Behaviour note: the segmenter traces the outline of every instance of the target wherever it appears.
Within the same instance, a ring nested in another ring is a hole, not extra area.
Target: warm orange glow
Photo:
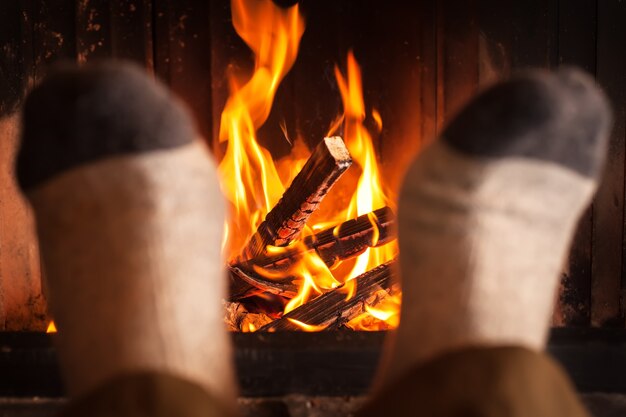
[[[303,330],[307,332],[317,332],[325,330],[328,325],[310,325],[294,319],[290,318],[288,318],[289,321],[294,324],[298,326]]]
[[[371,135],[363,124],[366,114],[362,91],[361,72],[353,53],[349,52],[347,62],[347,76],[343,75],[337,66],[335,72],[344,107],[344,138],[353,159],[362,171],[356,191],[347,210],[347,219],[371,212],[386,205],[392,206],[394,202],[386,193],[383,186]],[[357,258],[353,268],[347,277],[348,281],[344,287],[348,298],[354,295],[357,283],[353,282],[353,278],[393,258],[398,251],[395,242],[381,247],[368,249]],[[374,241],[378,241],[378,233],[377,228]],[[382,127],[381,115],[376,112],[380,121]],[[375,219],[370,219],[375,225]]]
[[[300,290],[296,297],[290,300],[287,304],[284,312],[287,313],[300,306],[312,298],[313,293],[316,296],[330,289],[336,288],[341,284],[334,276],[326,264],[315,254],[307,254],[297,263],[290,270],[290,275],[301,276],[302,280],[300,284]]]
[[[378,221],[376,214],[373,212],[369,212],[367,216],[372,226],[374,231],[372,239],[372,245],[374,246],[378,243],[380,236],[380,232],[377,223],[377,219]]]
[[[382,131],[383,124],[382,119],[382,117],[378,111],[379,110],[374,109],[373,111],[372,109],[372,117],[376,123],[377,129],[379,132]]]
[[[56,333],[57,331],[56,325],[55,325],[54,321],[50,321],[50,322],[47,327],[46,332],[47,333]]]
[[[226,153],[219,166],[223,191],[232,205],[233,212],[229,222],[228,240],[226,244],[227,254],[233,256],[245,243],[283,193],[284,188],[270,154],[256,142],[256,130],[267,120],[279,83],[289,70],[296,59],[299,42],[304,30],[304,23],[296,5],[288,9],[279,8],[270,0],[233,0],[231,4],[233,23],[237,32],[255,54],[255,68],[253,74],[241,87],[236,80],[231,79],[231,94],[222,113],[219,140],[228,142]]]
[[[306,162],[307,155],[302,155],[302,140],[285,138],[295,145],[289,163],[275,163],[269,152],[257,142],[256,131],[268,118],[278,86],[295,62],[301,37],[305,26],[297,5],[286,9],[276,6],[272,0],[231,0],[232,18],[236,31],[256,56],[254,70],[247,80],[231,79],[231,93],[222,113],[219,135],[220,142],[227,142],[227,148],[219,166],[222,187],[231,207],[224,233],[223,250],[229,259],[235,258],[270,210],[279,200],[285,189]],[[350,51],[347,61],[347,71],[344,75],[337,66],[335,72],[344,107],[344,115],[338,115],[330,130],[334,132],[343,127],[343,137],[354,162],[351,170],[359,170],[360,176],[349,205],[332,207],[334,214],[318,223],[307,225],[300,238],[385,206],[392,206],[394,199],[387,195],[383,186],[372,137],[364,125],[366,110],[361,87],[361,72],[354,56]],[[356,276],[393,258],[397,252],[396,243],[390,243],[378,248],[371,248],[339,268],[334,264],[332,270],[313,252],[308,252],[286,270],[277,271],[255,268],[256,272],[269,279],[277,279],[289,276],[296,277],[299,293],[285,304],[285,314],[325,292],[341,286],[348,299],[356,292]],[[370,113],[379,131],[382,127],[382,118],[376,109]],[[306,331],[318,331],[317,327],[293,321]],[[269,246],[266,250],[273,255],[287,249]],[[243,331],[255,331],[256,327],[250,323]],[[379,231],[375,228],[373,243],[379,240]],[[303,243],[299,240],[288,245],[290,249]],[[385,316],[372,309],[371,317]],[[370,220],[374,226],[376,220],[371,214]]]
[[[400,317],[399,313],[401,302],[401,294],[387,295],[386,294],[381,296],[382,300],[376,304],[376,307],[365,306],[366,311],[349,322],[347,326],[354,330],[369,331],[389,329],[395,328],[399,325]]]

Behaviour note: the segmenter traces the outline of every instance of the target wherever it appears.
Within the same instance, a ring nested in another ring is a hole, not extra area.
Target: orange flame
[[[312,294],[318,295],[328,290],[338,287],[341,283],[334,276],[326,264],[315,254],[307,254],[289,270],[292,275],[301,276],[303,279],[301,283],[300,290],[296,296],[287,303],[284,312],[287,313],[307,302],[312,298]]]
[[[300,41],[305,26],[297,5],[284,9],[277,6],[270,0],[231,0],[234,29],[255,54],[254,70],[249,79],[241,84],[231,78],[231,93],[222,113],[219,135],[220,142],[227,142],[227,148],[219,167],[223,191],[231,205],[231,212],[224,231],[223,251],[231,259],[235,257],[282,195],[286,187],[305,163],[306,158],[293,158],[280,173],[269,152],[258,144],[255,132],[268,118],[278,86],[295,62]],[[361,74],[354,55],[350,52],[348,56],[346,76],[337,67],[335,71],[344,106],[344,115],[337,118],[330,129],[337,130],[343,123],[344,139],[354,161],[353,169],[361,169],[358,185],[348,207],[336,207],[335,215],[321,223],[308,225],[302,233],[302,237],[312,234],[314,230],[335,226],[341,222],[391,204],[393,200],[384,191],[371,135],[364,126],[366,111],[361,88]],[[298,294],[286,303],[284,313],[289,312],[322,293],[342,285],[347,297],[351,297],[356,290],[356,276],[394,257],[397,251],[395,243],[368,249],[345,268],[331,270],[315,253],[308,252],[286,271],[265,271],[261,268],[254,268],[270,280],[290,276],[296,277],[299,288]],[[320,331],[323,327],[293,322],[306,331]],[[382,130],[382,117],[374,110],[372,116],[378,128]],[[278,253],[286,248],[267,247],[269,252]],[[257,327],[249,325],[242,331],[255,331]],[[303,245],[299,239],[288,246]],[[374,226],[377,219],[370,216],[370,220]],[[293,155],[299,142],[296,138]],[[377,229],[373,240],[378,241]]]
[[[47,333],[57,333],[57,329],[55,324],[54,321],[50,321],[47,327],[46,332]]]
[[[401,293],[390,295],[384,294],[381,301],[377,303],[375,307],[365,306],[365,312],[348,322],[346,326],[354,330],[373,331],[397,328],[400,321],[400,317]]]
[[[222,188],[234,211],[229,227],[227,253],[233,255],[242,247],[283,193],[284,188],[269,152],[257,143],[256,131],[268,118],[278,85],[295,61],[300,39],[304,30],[304,23],[296,5],[288,9],[282,9],[269,0],[232,0],[231,5],[233,23],[237,32],[255,54],[255,69],[249,80],[240,88],[235,80],[231,79],[231,94],[222,113],[219,136],[220,142],[229,141],[226,153],[218,168],[222,179]]]
[[[321,331],[327,328],[329,326],[327,325],[312,325],[304,323],[295,319],[289,318],[288,319],[289,321],[294,324],[301,328],[303,330],[309,332],[316,332]]]
[[[380,170],[378,165],[371,135],[364,125],[366,114],[362,90],[362,82],[360,69],[351,50],[347,59],[347,76],[343,75],[337,66],[335,72],[344,107],[344,138],[353,159],[362,171],[356,191],[347,210],[347,219],[369,213],[385,205],[391,206],[394,200],[388,197],[382,185]],[[348,275],[348,281],[344,287],[348,298],[352,297],[356,290],[353,278],[393,258],[397,252],[396,244],[389,244],[381,247],[368,249],[358,257],[353,268]],[[374,117],[382,128],[382,119],[377,111],[373,111]],[[375,220],[369,217],[376,231],[374,240],[379,240]]]

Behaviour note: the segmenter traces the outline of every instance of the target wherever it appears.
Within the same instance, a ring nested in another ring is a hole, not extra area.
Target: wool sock
[[[52,312],[59,331],[56,338],[61,365],[71,395],[80,395],[119,375],[148,371],[167,373],[195,382],[217,397],[234,404],[235,388],[231,360],[230,342],[223,320],[222,300],[226,291],[221,250],[225,208],[214,163],[205,144],[201,141],[187,110],[164,86],[148,78],[141,69],[127,63],[104,62],[96,65],[62,68],[48,76],[27,98],[23,116],[23,136],[17,162],[18,181],[34,209]]]
[[[399,242],[403,300],[399,327],[388,343],[381,381],[397,378],[408,369],[449,351],[470,347],[519,346],[534,350],[544,349],[560,272],[579,218],[595,192],[604,162],[611,116],[608,103],[591,78],[576,69],[564,69],[554,73],[538,71],[521,74],[484,92],[466,106],[451,122],[437,141],[417,157],[408,170],[399,197]]]

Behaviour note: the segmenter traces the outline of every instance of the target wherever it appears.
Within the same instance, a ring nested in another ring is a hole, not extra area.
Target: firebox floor
[[[240,415],[244,417],[337,417],[352,415],[365,401],[365,397],[331,397],[291,395],[279,398],[242,398],[238,400]],[[52,417],[62,408],[66,401],[59,398],[0,398],[0,417]],[[626,395],[593,393],[580,395],[594,417],[621,417],[626,415]]]

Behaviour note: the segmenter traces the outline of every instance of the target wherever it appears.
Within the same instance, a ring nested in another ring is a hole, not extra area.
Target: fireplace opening
[[[254,70],[241,81],[233,74],[228,74],[230,88],[229,97],[221,114],[216,149],[221,155],[219,167],[223,191],[229,203],[230,215],[225,226],[223,248],[229,260],[228,272],[231,282],[231,299],[227,307],[227,320],[234,331],[321,330],[344,327],[365,330],[383,330],[398,322],[400,291],[392,288],[392,271],[397,253],[392,222],[394,198],[383,180],[372,136],[382,131],[383,121],[376,108],[366,109],[362,93],[361,71],[352,50],[348,52],[344,73],[336,63],[333,73],[343,109],[328,126],[328,131],[312,150],[307,149],[300,132],[291,138],[285,126],[294,120],[282,119],[281,124],[285,130],[276,140],[284,140],[292,145],[291,152],[277,161],[257,140],[257,131],[269,118],[277,89],[297,59],[300,40],[305,30],[305,20],[297,4],[285,9],[270,2],[232,2],[232,26],[254,54]],[[375,124],[375,131],[371,133],[364,123],[368,116]]]
[[[31,381],[43,362],[52,376],[53,351],[43,332],[56,330],[47,311],[32,220],[14,185],[11,162],[17,135],[18,112],[25,93],[57,62],[68,60],[82,63],[112,57],[134,60],[167,84],[188,104],[218,160],[232,216],[225,227],[224,245],[231,296],[225,303],[225,319],[233,332],[244,364],[257,352],[292,351],[273,360],[303,360],[295,342],[317,346],[319,361],[340,351],[351,370],[342,380],[345,395],[363,393],[371,376],[384,331],[398,326],[401,297],[393,266],[396,255],[395,198],[404,170],[413,156],[430,143],[459,108],[480,89],[526,67],[554,68],[574,64],[593,74],[614,103],[616,121],[605,179],[596,198],[582,219],[563,272],[560,293],[553,319],[552,349],[576,378],[577,387],[586,391],[624,392],[626,388],[616,371],[626,368],[626,358],[618,349],[624,345],[624,157],[626,92],[624,47],[626,7],[620,0],[586,1],[533,0],[522,4],[505,4],[491,0],[467,1],[437,0],[391,5],[375,0],[303,0],[252,11],[233,9],[229,1],[155,0],[98,1],[98,0],[0,3],[0,22],[7,30],[0,33],[2,89],[0,95],[1,181],[5,198],[0,201],[0,337],[8,350],[0,358],[13,375],[31,375],[31,380],[6,385],[5,393],[21,393],[60,395],[58,378],[48,377],[45,389]],[[283,395],[285,390],[255,374],[244,391],[251,395]],[[321,380],[297,391],[328,396],[321,386],[337,379],[330,365]],[[329,333],[297,335],[282,330]],[[298,386],[296,376],[280,386]],[[29,342],[35,359],[28,363]]]

